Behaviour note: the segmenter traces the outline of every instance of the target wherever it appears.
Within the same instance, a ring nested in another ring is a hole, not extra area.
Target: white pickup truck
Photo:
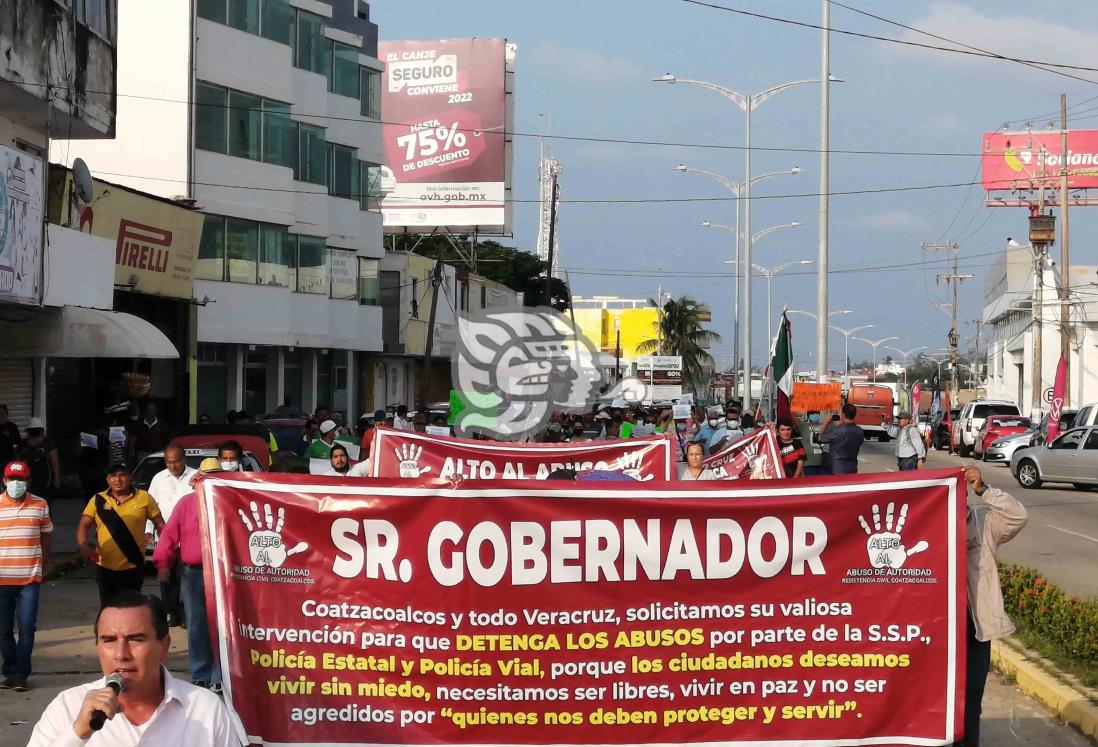
[[[1014,403],[1003,400],[974,400],[964,405],[953,425],[952,438],[954,447],[960,456],[967,457],[971,455],[976,438],[987,417],[993,415],[1020,415],[1019,408]]]

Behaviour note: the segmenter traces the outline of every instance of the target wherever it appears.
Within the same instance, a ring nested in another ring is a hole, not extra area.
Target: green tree
[[[476,255],[476,273],[486,278],[503,284],[517,292],[527,291],[538,284],[537,277],[546,271],[547,264],[531,253],[503,245],[495,241],[483,240],[477,242]],[[472,243],[468,237],[462,236],[449,237],[440,235],[423,236],[410,234],[394,236],[392,249],[418,254],[435,259],[441,258],[446,263],[464,270],[471,270]]]
[[[703,324],[711,319],[710,307],[689,296],[682,296],[677,299],[670,299],[661,307],[655,299],[649,299],[650,306],[661,309],[654,325],[658,339],[645,341],[637,347],[637,353],[647,355],[682,356],[684,389],[697,393],[706,390],[710,373],[715,365],[713,357],[704,349],[722,339],[718,333],[704,328]]]

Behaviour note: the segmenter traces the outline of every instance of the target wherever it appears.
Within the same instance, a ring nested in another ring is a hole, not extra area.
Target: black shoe
[[[26,678],[14,681],[13,691],[22,693],[27,691],[31,688]]]
[[[191,683],[193,686],[200,687],[206,689],[210,688],[210,684],[207,682],[199,680],[192,680]]]
[[[167,622],[169,627],[181,627],[182,623],[181,619],[177,616],[170,613],[167,617]]]
[[[219,695],[223,693],[223,686],[219,683],[211,683],[208,689],[212,692]]]
[[[16,681],[12,678],[8,677],[3,679],[0,683],[0,689],[13,689],[16,685]]]

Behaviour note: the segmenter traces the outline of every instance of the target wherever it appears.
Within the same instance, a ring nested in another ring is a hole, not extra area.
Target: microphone
[[[90,719],[90,728],[94,731],[98,731],[102,729],[107,719],[107,715],[102,710],[95,709]],[[114,691],[116,695],[122,692],[124,680],[121,674],[117,672],[106,678],[105,686],[110,688]]]

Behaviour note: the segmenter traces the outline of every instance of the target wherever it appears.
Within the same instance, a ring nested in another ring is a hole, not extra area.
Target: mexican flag
[[[791,417],[790,400],[793,388],[793,355],[791,339],[791,327],[787,314],[783,311],[777,335],[775,339],[772,353],[771,370],[775,386],[776,406],[776,414],[778,418]]]

